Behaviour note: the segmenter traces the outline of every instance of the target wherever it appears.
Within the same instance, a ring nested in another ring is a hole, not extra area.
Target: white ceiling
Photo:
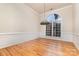
[[[71,5],[71,3],[45,3],[45,8],[46,6],[45,11],[49,11],[52,7],[53,11],[55,9],[61,8],[68,5]],[[32,8],[39,13],[43,13],[44,11],[44,3],[27,3],[25,4]]]

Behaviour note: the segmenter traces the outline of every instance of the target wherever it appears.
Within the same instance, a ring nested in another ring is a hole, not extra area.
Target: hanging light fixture
[[[43,21],[39,24],[44,25],[50,24],[50,22],[48,22],[45,18],[45,10],[46,6],[44,2],[44,21]]]

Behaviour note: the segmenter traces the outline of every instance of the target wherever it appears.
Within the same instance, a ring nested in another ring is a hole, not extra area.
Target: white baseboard
[[[52,39],[65,41],[69,42],[73,42],[77,49],[79,50],[79,35],[69,32],[64,32],[60,35],[62,36],[58,38],[58,37],[49,36],[45,36],[43,32],[42,36],[41,34],[40,37],[45,38]]]
[[[79,50],[79,35],[75,34],[73,34],[74,38],[74,41],[73,42],[78,50]]]
[[[61,37],[60,38],[56,37],[51,36],[53,37],[42,35],[39,36],[39,33],[31,33],[19,32],[15,33],[17,32],[14,33],[0,33],[0,48],[4,48],[9,46],[21,43],[27,41],[35,39],[39,37],[43,38],[47,38],[51,39],[60,40],[71,42],[73,42],[78,49],[79,49],[79,35],[78,35],[71,33],[63,33]]]
[[[37,33],[1,33],[0,36],[0,48],[4,48],[10,46],[21,43],[27,41],[35,39],[39,37],[39,34]]]
[[[70,42],[73,42],[73,33],[71,32],[62,32],[61,35],[62,40]]]
[[[73,33],[69,32],[63,32],[62,34],[61,32],[61,37],[48,36],[45,36],[44,32],[43,35],[41,32],[40,37],[45,38],[53,39],[58,40],[66,41],[71,42],[73,42]]]

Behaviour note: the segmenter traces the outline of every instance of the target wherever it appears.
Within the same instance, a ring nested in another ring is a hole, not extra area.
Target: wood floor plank
[[[79,52],[76,48],[74,44],[71,42],[67,42],[58,40],[50,39],[40,38],[38,39],[37,39],[26,42],[12,46],[6,48],[0,49],[0,56],[79,56]]]

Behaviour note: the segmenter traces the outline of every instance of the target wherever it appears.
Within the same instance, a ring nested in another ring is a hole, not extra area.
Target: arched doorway
[[[50,36],[61,37],[61,19],[60,15],[56,13],[51,13],[53,14],[49,14],[47,18],[47,21],[51,23],[47,25],[46,26],[46,36]]]

